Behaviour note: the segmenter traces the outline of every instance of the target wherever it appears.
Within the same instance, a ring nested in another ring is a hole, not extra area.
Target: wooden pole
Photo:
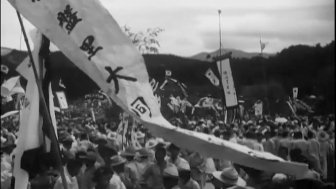
[[[50,116],[43,93],[42,87],[40,81],[39,83],[39,78],[37,74],[37,71],[32,54],[28,41],[28,40],[22,20],[20,13],[16,10],[17,13],[21,28],[25,41],[27,47],[28,53],[30,59],[38,89],[40,100],[42,111],[41,111],[43,118],[44,121],[46,121],[50,135],[52,143],[53,146],[56,151],[57,155],[57,158],[56,158],[62,181],[64,189],[68,189],[68,187],[65,176],[64,171],[64,167],[63,169],[61,157],[59,144],[53,127],[52,124]],[[43,77],[42,75],[41,78]]]

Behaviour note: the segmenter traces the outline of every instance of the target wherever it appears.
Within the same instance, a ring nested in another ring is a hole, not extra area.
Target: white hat
[[[275,183],[282,183],[287,180],[287,176],[286,175],[281,173],[279,173],[275,174],[272,178],[272,182]]]
[[[155,139],[151,139],[147,141],[145,145],[145,148],[149,149],[153,149],[158,143],[159,142]]]
[[[224,168],[223,171],[217,171],[212,173],[213,176],[218,180],[226,184],[229,184],[239,186],[246,186],[246,182],[240,177],[238,173],[235,169],[236,168],[230,167],[226,167],[228,168]]]
[[[177,168],[179,170],[190,171],[191,170],[190,167],[189,163],[185,160],[181,158],[180,157],[180,162],[178,163]]]
[[[166,168],[165,168],[163,172],[163,176],[170,177],[178,177],[179,175],[178,176],[178,171],[175,165],[173,164],[168,164]]]

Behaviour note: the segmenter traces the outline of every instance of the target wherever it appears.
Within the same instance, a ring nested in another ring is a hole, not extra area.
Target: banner
[[[225,99],[226,103],[226,107],[231,107],[236,106],[238,105],[236,92],[235,89],[234,83],[231,70],[230,63],[229,59],[226,59],[222,61],[218,61],[217,64],[219,71],[220,75],[221,73],[222,84],[223,86]]]
[[[20,80],[20,76],[15,76],[17,77],[13,77],[4,82],[1,86],[1,96],[6,97],[16,94],[24,94],[25,92],[23,88],[21,87]]]
[[[206,72],[205,75],[210,81],[214,86],[219,86],[220,83],[218,78],[217,77],[211,69],[210,67]]]
[[[67,101],[65,95],[63,91],[58,91],[60,92],[56,92],[56,94],[60,107],[60,109],[68,109],[68,106]]]
[[[292,91],[293,89],[293,98],[296,99],[298,95],[298,87],[293,87]]]
[[[255,151],[243,146],[226,141],[213,136],[175,127],[165,120],[161,114],[157,100],[154,97],[143,58],[106,9],[97,1],[68,0],[56,1],[24,1],[8,0],[14,7],[34,25],[38,28],[77,66],[93,80],[108,95],[121,107],[127,112],[143,123],[153,136],[162,138],[168,141],[173,141],[180,147],[199,152],[202,155],[220,159],[224,158],[235,162],[235,163],[262,170],[299,176],[308,171],[308,165],[291,162],[287,162],[280,158],[269,153]],[[232,99],[228,98],[227,103],[238,105]],[[224,63],[222,73],[228,68]],[[233,80],[232,83],[228,82],[233,88]]]
[[[39,113],[40,104],[39,103],[40,98],[31,63],[28,57],[15,69],[28,81],[26,89],[27,89],[25,97],[25,104],[21,112],[20,120],[20,124],[17,144],[15,157],[14,162],[14,167],[13,174],[15,178],[15,189],[23,189],[27,188],[29,173],[29,171],[24,169],[22,165],[25,152],[38,148],[43,144],[42,131],[42,124],[43,120]],[[39,33],[35,33],[35,37],[33,33],[34,49],[32,53],[35,61],[35,65],[38,71],[39,69],[39,65],[37,61],[39,56],[38,55],[41,45],[42,39],[42,35]],[[33,159],[33,156],[29,157]]]
[[[261,116],[263,113],[263,102],[259,100],[256,102],[255,103],[253,107],[254,107],[255,116]]]

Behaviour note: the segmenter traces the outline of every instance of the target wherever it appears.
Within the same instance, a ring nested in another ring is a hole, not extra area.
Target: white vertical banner
[[[63,91],[59,91],[55,93],[57,94],[56,95],[61,109],[68,109],[68,106],[67,101],[65,95]]]
[[[292,91],[293,89],[293,99],[296,99],[298,95],[298,87],[293,87]]]
[[[234,84],[233,78],[231,70],[230,63],[229,59],[224,59],[226,60],[218,61],[217,64],[219,72],[221,75],[222,83],[224,91],[225,99],[226,103],[226,107],[228,107],[237,106],[238,104],[237,97]]]

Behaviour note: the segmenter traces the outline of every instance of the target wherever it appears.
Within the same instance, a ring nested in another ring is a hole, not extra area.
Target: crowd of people
[[[243,166],[227,160],[201,156],[198,152],[180,148],[174,141],[168,141],[152,136],[143,125],[137,124],[129,131],[133,132],[138,145],[127,141],[128,135],[122,136],[125,132],[121,132],[119,122],[103,120],[94,122],[87,114],[78,119],[64,119],[58,116],[57,121],[58,138],[62,155],[62,164],[66,181],[69,189],[187,189],[197,189],[246,188],[265,189],[308,188],[321,189],[334,188],[335,159],[334,155],[335,147],[335,126],[334,115],[322,116],[299,116],[287,118],[287,122],[276,122],[274,117],[266,116],[259,118],[247,120],[238,120],[226,125],[219,117],[209,115],[178,118],[173,118],[169,121],[176,126],[212,135],[236,143],[244,145],[254,150],[269,152],[288,161],[299,162],[308,164],[310,171],[300,179],[280,173],[271,173]],[[12,116],[1,120],[1,188],[6,189],[12,188],[16,180],[12,179],[18,128],[18,122]],[[39,156],[38,171],[33,175],[29,175],[29,189],[63,189],[62,178],[57,166],[57,162],[53,153],[43,153]]]

